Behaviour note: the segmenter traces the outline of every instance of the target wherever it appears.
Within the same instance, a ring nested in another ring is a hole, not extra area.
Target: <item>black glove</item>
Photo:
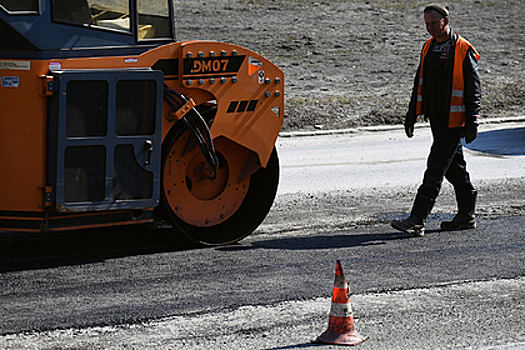
[[[469,144],[474,141],[477,137],[477,129],[475,128],[466,128],[464,131],[464,135],[465,141],[468,145]]]
[[[416,120],[417,116],[413,115],[413,116],[407,113],[404,124],[405,130],[405,132],[408,138],[409,138],[413,137],[414,133],[414,127]]]

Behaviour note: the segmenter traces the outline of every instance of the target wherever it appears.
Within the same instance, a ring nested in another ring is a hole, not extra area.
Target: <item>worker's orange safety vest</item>
[[[464,92],[463,67],[463,61],[469,49],[472,48],[476,55],[476,59],[479,60],[480,56],[475,49],[469,42],[458,35],[458,38],[455,47],[451,101],[449,119],[449,127],[451,128],[464,126],[466,119],[466,110]],[[418,92],[416,110],[417,115],[423,115],[423,108],[422,104],[423,100],[423,74],[424,60],[433,38],[430,38],[423,47],[421,59]]]

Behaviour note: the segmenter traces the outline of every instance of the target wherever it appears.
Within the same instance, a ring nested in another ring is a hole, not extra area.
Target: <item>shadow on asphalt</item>
[[[305,250],[312,250],[333,249],[370,246],[386,244],[386,241],[404,239],[418,239],[422,237],[417,237],[401,232],[395,231],[387,233],[375,234],[343,234],[335,235],[333,234],[283,238],[279,238],[254,242],[249,245],[244,245],[240,244],[216,248],[216,250],[227,251],[235,251],[257,249]],[[430,235],[441,232],[438,230],[427,230],[425,235]]]
[[[139,226],[57,232],[35,233],[24,233],[0,232],[0,272],[19,271],[99,262],[110,259],[128,256],[159,253],[172,251],[185,250],[197,248],[195,244],[189,242],[179,235],[169,230],[151,230]]]
[[[110,259],[139,255],[178,251],[204,248],[168,231],[155,231],[137,227],[124,227],[120,228],[40,233],[36,234],[5,232],[0,232],[0,273],[7,272],[49,268],[61,266],[67,266],[101,262]],[[259,249],[308,250],[368,246],[385,244],[387,240],[417,238],[401,232],[393,232],[386,234],[353,235],[349,234],[339,235],[318,235],[307,237],[300,237],[280,238],[255,242],[249,245],[243,245],[242,241],[236,244],[214,248],[220,251],[233,251]],[[431,235],[433,230],[426,233]]]
[[[68,266],[102,262],[109,259],[140,255],[204,248],[168,230],[151,230],[136,226],[127,227],[57,232],[33,233],[0,232],[0,273],[7,272],[50,268],[61,266]],[[385,244],[389,240],[397,239],[418,238],[401,232],[394,232],[385,234],[362,234],[316,235],[305,237],[278,238],[264,241],[258,241],[248,245],[240,243],[214,248],[220,251],[238,251],[256,249],[308,250],[329,249],[345,247],[359,247]],[[432,230],[426,233],[431,234]]]
[[[464,147],[470,150],[492,155],[511,156],[520,156],[525,155],[525,126],[524,128],[504,129],[484,132],[480,132],[476,140],[472,143],[468,145],[464,144]]]

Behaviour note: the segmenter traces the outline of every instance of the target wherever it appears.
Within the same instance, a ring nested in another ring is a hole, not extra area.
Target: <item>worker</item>
[[[423,115],[430,123],[433,141],[427,161],[427,166],[422,183],[418,189],[410,215],[407,219],[395,220],[391,222],[392,228],[417,236],[423,236],[425,231],[425,222],[433,207],[440,190],[444,177],[453,185],[459,210],[451,221],[442,221],[441,230],[452,231],[466,229],[472,229],[476,227],[475,211],[477,192],[473,186],[466,168],[461,139],[464,138],[466,143],[470,143],[476,139],[480,112],[481,91],[478,65],[479,55],[473,46],[450,28],[449,10],[444,6],[433,4],[424,8],[424,19],[427,31],[432,37],[424,44],[404,125],[406,134],[409,138],[413,137],[417,117]]]

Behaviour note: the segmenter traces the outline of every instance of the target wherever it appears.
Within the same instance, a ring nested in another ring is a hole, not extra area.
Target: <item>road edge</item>
[[[355,134],[363,132],[380,132],[404,129],[403,125],[399,124],[397,125],[386,125],[368,126],[344,129],[324,130],[295,131],[289,132],[283,132],[279,133],[279,137],[285,138],[330,135]],[[480,118],[480,125],[493,124],[498,124],[524,122],[525,127],[525,115],[523,116],[519,116],[495,118]],[[429,123],[427,122],[416,124],[415,129],[429,128]]]

